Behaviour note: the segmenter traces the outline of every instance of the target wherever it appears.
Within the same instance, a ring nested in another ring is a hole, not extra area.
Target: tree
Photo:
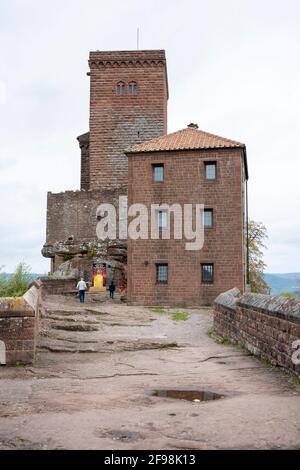
[[[295,292],[297,298],[300,299],[300,279],[298,279],[297,284],[297,289],[296,294]]]
[[[284,291],[280,293],[280,297],[281,296],[291,299],[295,297],[294,296],[293,293],[292,293],[288,291]]]
[[[21,262],[18,265],[14,273],[10,279],[8,279],[4,276],[0,274],[0,297],[17,297],[21,296],[26,292],[31,281],[30,268],[25,263]]]
[[[249,260],[249,281],[251,289],[251,292],[257,293],[270,294],[270,289],[264,278],[264,273],[266,266],[263,260],[263,250],[266,248],[265,241],[268,237],[266,228],[263,223],[249,220],[248,227],[248,238]]]
[[[4,274],[1,272],[4,266],[0,266],[0,297],[2,296],[1,294],[4,289],[6,285],[6,282]]]

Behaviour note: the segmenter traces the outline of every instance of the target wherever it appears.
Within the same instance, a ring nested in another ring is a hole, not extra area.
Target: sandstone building
[[[64,274],[66,265],[90,281],[94,265],[105,265],[108,271],[108,279],[114,277],[119,287],[128,287],[128,301],[146,304],[185,304],[190,305],[211,303],[218,294],[232,287],[237,287],[243,292],[245,285],[246,259],[246,188],[248,176],[245,144],[237,142],[200,131],[195,125],[173,134],[167,134],[167,117],[168,85],[165,52],[160,50],[143,51],[94,52],[90,53],[90,131],[78,137],[81,154],[81,190],[48,195],[46,242],[41,253],[52,260],[51,272],[59,270]],[[116,240],[99,241],[96,236],[97,208],[101,203],[111,203],[118,207],[119,196],[126,196],[128,191],[128,204],[142,203],[149,208],[151,204],[172,203],[187,204],[205,204],[205,240],[203,249],[196,252],[189,252],[184,249],[184,240],[122,240],[117,236]]]
[[[244,211],[245,205],[245,187],[247,176],[247,164],[244,144],[220,137],[198,130],[197,125],[192,124],[185,129],[132,147],[128,153],[129,170],[128,204],[141,203],[150,208],[151,204],[167,204],[168,206],[200,203],[204,205],[204,245],[201,250],[187,251],[185,247],[186,239],[163,239],[163,233],[159,233],[159,239],[145,240],[128,240],[128,300],[148,305],[164,304],[171,305],[203,305],[212,303],[218,294],[235,286],[244,292],[245,282],[245,232],[246,215]],[[174,218],[165,210],[165,223],[162,217],[159,223],[162,230],[169,224],[171,233],[174,232]]]

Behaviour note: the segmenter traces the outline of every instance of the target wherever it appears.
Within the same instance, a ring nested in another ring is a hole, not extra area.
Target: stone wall
[[[64,242],[69,241],[70,245],[77,240],[87,240],[96,238],[97,214],[97,209],[100,204],[105,203],[111,203],[118,209],[119,196],[127,196],[127,188],[123,186],[117,189],[107,190],[83,191],[67,191],[59,193],[48,193],[47,202],[47,221],[46,244],[52,244],[59,241]]]
[[[233,289],[218,296],[214,304],[214,330],[223,337],[230,340],[234,343],[239,344],[248,349],[252,353],[265,359],[273,365],[282,367],[297,375],[300,375],[300,365],[294,364],[292,359],[296,354],[296,347],[293,348],[293,343],[300,340],[300,301],[278,296],[277,297],[265,295],[248,293],[241,295],[239,289]]]
[[[109,190],[81,191],[68,191],[61,193],[48,193],[47,216],[47,233],[46,242],[42,250],[42,255],[52,259],[52,265],[51,269],[52,273],[58,270],[59,266],[63,263],[71,260],[73,268],[77,270],[79,276],[83,276],[89,281],[93,263],[101,263],[110,264],[113,266],[126,263],[127,257],[127,241],[118,239],[102,241],[97,238],[96,229],[99,217],[97,217],[97,209],[101,203],[111,204],[115,207],[117,217],[119,217],[119,197],[123,195],[123,202],[127,194],[127,187],[124,186],[117,189]]]
[[[22,298],[0,298],[0,364],[12,365],[33,363],[35,356],[35,341],[39,326],[39,318],[41,306],[41,283],[36,280]]]
[[[77,280],[76,278],[57,279],[49,277],[43,277],[42,279],[41,277],[42,287],[42,297],[44,298],[48,295],[57,295],[64,294],[68,292],[76,290]]]

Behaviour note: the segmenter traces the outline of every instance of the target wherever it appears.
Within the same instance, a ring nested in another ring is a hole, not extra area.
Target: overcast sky
[[[300,0],[151,0],[143,1],[127,0],[0,0],[0,263],[7,272],[12,271],[20,260],[27,262],[35,273],[49,270],[49,261],[41,257],[40,251],[45,239],[46,193],[79,188],[80,156],[76,136],[88,130],[89,95],[88,56],[90,50],[120,50],[136,48],[136,29],[140,26],[140,49],[167,49],[170,96],[169,103],[169,132],[185,127],[190,122],[197,122],[201,129],[246,143],[249,163],[250,214],[253,219],[264,222],[269,232],[268,249],[265,256],[269,272],[300,272],[300,154],[299,150],[300,70]]]

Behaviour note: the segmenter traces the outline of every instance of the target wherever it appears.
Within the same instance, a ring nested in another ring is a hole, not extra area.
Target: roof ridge
[[[131,148],[125,150],[126,153],[148,152],[155,151],[162,151],[195,149],[222,148],[244,148],[246,145],[238,141],[233,140],[195,128],[188,127],[183,129],[151,139],[142,143],[133,145]]]
[[[244,144],[239,141],[238,141],[231,139],[215,134],[199,129],[187,128],[188,129],[193,131],[200,132],[207,135],[208,136],[224,140],[230,142],[234,142],[236,143],[244,146],[246,144]],[[183,130],[185,130],[184,128]]]

